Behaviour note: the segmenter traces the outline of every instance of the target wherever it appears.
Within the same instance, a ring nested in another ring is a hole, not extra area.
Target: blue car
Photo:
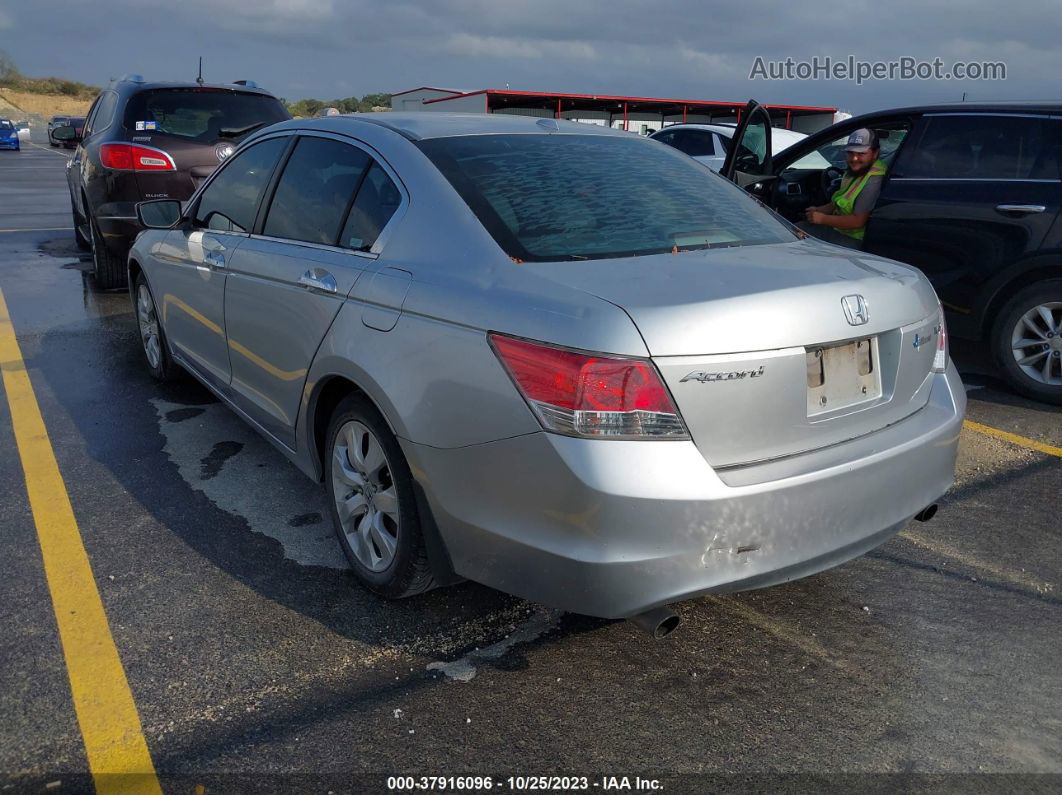
[[[0,149],[5,148],[20,151],[20,143],[17,129],[13,123],[8,119],[0,119]]]

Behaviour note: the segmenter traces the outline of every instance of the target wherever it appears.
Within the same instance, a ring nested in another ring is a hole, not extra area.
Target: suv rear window
[[[221,139],[239,139],[256,129],[291,118],[277,98],[266,95],[217,88],[187,88],[146,90],[131,97],[126,107],[123,126],[131,132],[144,131],[212,144]]]
[[[446,137],[421,141],[417,144],[443,173],[507,254],[524,262],[610,258],[706,248],[793,241],[793,234],[743,191],[675,149],[652,144],[641,139],[595,135],[508,134]]]

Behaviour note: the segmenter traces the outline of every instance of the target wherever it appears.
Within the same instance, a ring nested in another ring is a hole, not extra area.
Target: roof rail
[[[236,80],[232,82],[236,85],[239,85],[251,88],[259,88],[256,82],[252,80]]]
[[[142,75],[135,73],[131,73],[122,76],[118,82],[125,82],[144,83],[145,79]]]

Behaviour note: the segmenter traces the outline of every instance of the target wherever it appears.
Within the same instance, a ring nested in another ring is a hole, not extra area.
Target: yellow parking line
[[[1062,457],[1062,448],[1045,444],[1032,439],[969,420],[964,420],[964,426],[969,429],[990,436],[1039,452],[1058,457]]]
[[[0,289],[0,368],[37,533],[78,719],[91,771],[98,793],[161,793],[133,697],[116,647],[64,483],[20,351],[4,297]]]

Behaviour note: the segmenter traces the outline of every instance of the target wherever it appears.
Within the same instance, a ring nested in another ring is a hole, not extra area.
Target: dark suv
[[[881,141],[881,158],[889,165],[881,193],[866,228],[864,250],[916,266],[931,280],[946,311],[950,334],[986,343],[1010,384],[1024,395],[1062,406],[1062,103],[966,103],[894,109],[851,118],[819,132],[771,157],[770,121],[765,110],[750,101],[722,171],[789,220],[802,220],[805,207],[824,204],[836,189],[845,166],[843,149],[848,135],[858,128],[874,128]]]
[[[71,126],[58,127],[50,134],[58,141],[73,141],[79,144],[67,167],[76,241],[81,248],[93,251],[94,272],[98,287],[109,289],[126,285],[126,252],[141,229],[136,217],[136,203],[153,199],[187,200],[202,182],[248,133],[291,117],[278,98],[246,81],[223,85],[191,83],[149,83],[136,74],[114,81],[95,99],[84,124],[83,135]]]

